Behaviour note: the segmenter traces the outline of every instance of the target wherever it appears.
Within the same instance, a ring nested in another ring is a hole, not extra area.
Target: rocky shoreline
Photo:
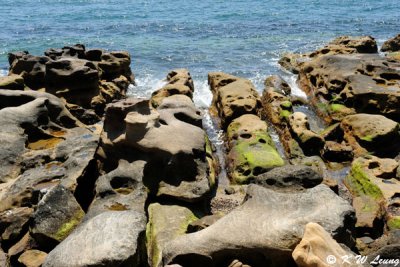
[[[126,96],[128,88],[135,82],[129,53],[122,51],[109,52],[78,45],[44,51],[44,56],[34,56],[25,51],[9,54],[9,75],[0,79],[0,163],[0,266],[176,266],[224,266],[229,267],[252,266],[384,266],[393,266],[400,258],[400,35],[384,43],[380,53],[373,37],[339,37],[320,49],[306,54],[287,54],[279,62],[283,68],[298,75],[298,85],[307,94],[307,100],[293,96],[288,82],[277,76],[266,77],[264,92],[260,95],[249,80],[221,72],[208,73],[208,81],[213,98],[208,114],[224,134],[223,165],[205,127],[204,112],[193,103],[194,84],[188,69],[176,69],[168,73],[163,88],[156,89],[149,100]],[[323,128],[312,127],[314,118],[307,116],[305,109],[313,111],[322,119]],[[276,132],[284,151],[280,152],[271,135]],[[225,172],[230,182],[221,183],[220,176]],[[365,262],[357,261],[359,255],[368,257]]]

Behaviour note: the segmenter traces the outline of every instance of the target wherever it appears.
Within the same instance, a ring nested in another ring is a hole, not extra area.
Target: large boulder
[[[307,62],[315,58],[326,55],[339,55],[360,54],[358,53],[367,54],[374,54],[378,52],[377,48],[377,44],[374,38],[370,36],[339,36],[330,42],[322,48],[318,49],[314,52],[302,54],[286,54],[279,60],[279,64],[285,69],[291,72],[296,74],[300,73],[303,65]]]
[[[129,85],[134,82],[134,77],[130,68],[131,59],[129,53],[125,51],[119,51],[107,52],[99,49],[87,50],[84,45],[79,44],[72,46],[67,46],[60,49],[48,49],[45,53],[46,57],[38,57],[30,55],[28,52],[18,52],[9,54],[10,69],[9,75],[18,74],[23,77],[22,84],[8,81],[2,82],[13,87],[7,89],[17,89],[24,88],[23,81],[32,89],[37,89],[44,88],[45,91],[63,98],[70,104],[75,104],[89,110],[94,110],[98,115],[102,115],[106,104],[111,102],[116,99],[124,97]],[[86,122],[90,122],[86,114],[80,115],[85,112],[78,111],[74,108],[74,115]],[[0,88],[4,88],[1,82],[0,83]]]
[[[144,214],[133,211],[108,211],[98,215],[82,224],[54,249],[48,255],[42,267],[75,266],[134,266],[140,266],[142,260],[141,256],[144,233],[146,225],[146,219]]]
[[[344,138],[353,148],[355,155],[361,155],[369,153],[373,153],[376,155],[394,157],[400,152],[400,141],[399,124],[396,122],[381,115],[363,114],[348,115],[343,119],[340,125],[344,133]]]
[[[395,52],[400,51],[400,34],[398,34],[398,35],[384,42],[381,48],[381,51],[384,52]]]
[[[247,193],[246,202],[204,230],[178,237],[167,244],[163,252],[163,264],[175,263],[184,266],[220,266],[225,263],[229,264],[233,259],[239,259],[243,263],[254,267],[261,266],[290,266],[294,264],[291,256],[293,249],[300,241],[303,236],[305,225],[310,222],[316,222],[325,228],[338,242],[351,243],[348,231],[352,226],[353,209],[346,201],[339,197],[323,184],[299,193],[281,193],[255,185],[249,185]]]
[[[140,159],[146,161],[143,173],[143,182],[149,189],[151,195],[171,197],[190,202],[202,200],[208,195],[215,182],[215,176],[212,155],[207,152],[209,144],[205,133],[202,127],[201,114],[189,97],[179,94],[165,98],[157,109],[151,107],[149,101],[134,99],[129,99],[109,105],[107,109],[105,120],[105,130],[102,137],[103,143],[104,158],[115,160],[122,158],[131,161]]]
[[[319,114],[325,118],[328,122],[342,120],[345,116],[356,113],[362,113],[381,114],[389,118],[399,121],[400,115],[400,91],[399,82],[400,78],[399,63],[395,61],[386,59],[378,55],[362,54],[355,54],[353,55],[327,55],[319,56],[303,64],[300,70],[299,80],[301,88],[310,96],[311,102],[314,106]]]
[[[232,120],[246,114],[258,114],[260,110],[261,104],[260,98],[253,84],[249,80],[220,72],[208,73],[208,82],[213,95],[213,99],[211,107],[212,113],[217,114],[221,120],[222,127],[226,129]]]
[[[50,94],[31,91],[20,91],[0,90],[0,119],[2,126],[0,133],[0,141],[2,145],[0,151],[1,167],[0,180],[2,184],[0,192],[0,212],[15,207],[34,205],[42,194],[52,187],[60,183],[73,192],[83,189],[79,184],[84,185],[88,184],[96,178],[93,162],[99,139],[99,134],[96,130],[87,128],[75,119],[67,110],[61,100]],[[80,197],[85,198],[91,196],[89,192]]]
[[[275,167],[284,165],[284,161],[279,154],[268,132],[268,124],[255,115],[247,114],[233,120],[230,124],[227,130],[228,148],[228,162],[229,174],[232,180],[237,183],[248,183],[250,179]]]

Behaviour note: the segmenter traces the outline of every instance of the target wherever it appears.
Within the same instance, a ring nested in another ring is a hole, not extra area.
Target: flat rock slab
[[[43,266],[48,267],[52,266],[56,267],[63,266],[67,267],[90,266],[139,266],[140,262],[140,255],[139,240],[146,227],[146,219],[144,214],[133,211],[109,211],[101,214],[82,224],[70,235],[52,251],[49,254]]]
[[[353,224],[354,214],[353,208],[344,200],[338,196],[325,185],[320,185],[300,193],[281,193],[255,185],[249,185],[245,203],[207,228],[198,232],[179,237],[167,244],[164,250],[163,259],[164,264],[176,263],[185,266],[191,261],[190,266],[221,266],[235,259],[241,260],[244,264],[248,264],[254,267],[259,266],[286,266],[294,263],[291,254],[293,249],[300,241],[304,232],[305,225],[310,222],[315,222],[321,225],[339,242],[350,243],[347,228]]]

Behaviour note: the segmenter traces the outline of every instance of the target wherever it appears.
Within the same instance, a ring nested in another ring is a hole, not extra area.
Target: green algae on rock
[[[158,203],[152,203],[148,208],[149,217],[146,229],[146,242],[147,246],[148,262],[151,267],[161,267],[162,251],[167,242],[186,233],[188,225],[198,219],[194,213],[189,209],[185,207],[176,205],[162,205]]]
[[[284,165],[284,161],[277,151],[271,137],[268,132],[268,125],[255,115],[248,114],[240,117],[232,121],[227,130],[228,142],[229,150],[228,157],[230,169],[230,174],[233,181],[240,184],[247,183],[249,178],[254,177],[272,168]]]

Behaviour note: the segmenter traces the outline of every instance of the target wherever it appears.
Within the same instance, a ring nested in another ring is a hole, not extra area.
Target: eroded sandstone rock
[[[316,222],[323,226],[337,241],[346,243],[350,245],[348,229],[352,224],[353,209],[347,202],[336,195],[325,185],[319,185],[300,193],[281,193],[255,185],[250,185],[247,192],[246,202],[207,228],[198,232],[185,235],[177,238],[167,244],[163,253],[163,264],[170,264],[174,263],[184,266],[190,262],[190,266],[220,266],[225,262],[229,263],[235,259],[240,259],[241,263],[253,266],[286,266],[293,263],[291,256],[292,250],[300,241],[303,235],[305,225],[310,222]]]
[[[261,104],[260,98],[253,84],[249,80],[220,72],[216,72],[208,74],[208,82],[213,95],[211,110],[221,118],[222,127],[226,129],[231,121],[245,114],[258,114]]]
[[[170,96],[179,94],[188,96],[189,98],[193,98],[193,94],[194,88],[193,81],[188,70],[184,69],[176,69],[167,74],[167,84],[160,89],[152,93],[151,102],[154,107],[158,107],[161,103],[163,99]]]
[[[353,161],[351,170],[349,174],[345,179],[345,184],[350,191],[353,197],[353,205],[355,209],[357,218],[357,222],[356,226],[366,232],[373,236],[379,236],[383,231],[384,222],[391,229],[399,229],[399,219],[400,215],[396,207],[400,200],[397,195],[400,189],[400,182],[395,177],[395,173],[399,163],[392,159],[383,159],[372,156],[359,157]]]
[[[381,51],[384,52],[396,52],[400,50],[400,34],[384,42],[381,48]]]
[[[284,165],[284,161],[278,153],[272,140],[268,132],[268,124],[255,115],[247,114],[233,120],[230,124],[227,130],[228,148],[228,164],[230,175],[234,182],[241,184],[242,183],[248,183],[250,179],[275,167]]]
[[[300,243],[297,245],[292,254],[297,266],[302,267],[314,266],[318,267],[337,266],[350,267],[362,266],[361,264],[357,264],[356,261],[355,254],[348,249],[344,249],[333,239],[329,233],[324,230],[319,224],[310,222],[305,227],[304,235]],[[337,260],[333,263],[326,261],[329,259],[333,259],[333,257]],[[345,257],[348,261],[342,261]]]

